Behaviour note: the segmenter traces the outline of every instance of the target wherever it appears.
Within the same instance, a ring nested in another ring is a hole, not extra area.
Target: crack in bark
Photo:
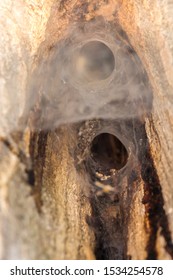
[[[41,212],[42,201],[41,200],[41,192],[42,184],[43,170],[46,157],[46,150],[47,142],[48,132],[41,131],[39,134],[35,133],[32,134],[30,141],[30,153],[33,164],[34,188],[33,194],[34,194],[36,205],[39,212]]]
[[[142,133],[143,139],[147,139],[140,148],[139,151],[139,159],[141,167],[141,175],[144,182],[144,196],[142,202],[145,206],[146,214],[146,219],[149,223],[150,229],[150,233],[148,243],[146,249],[148,253],[147,259],[157,259],[158,255],[156,248],[157,234],[160,226],[162,228],[161,233],[165,240],[166,244],[165,248],[169,255],[173,258],[173,243],[172,243],[168,220],[166,213],[164,209],[164,201],[162,191],[162,187],[160,184],[156,169],[155,168],[153,160],[151,155],[150,148],[147,136],[144,125],[139,124],[141,133]],[[138,138],[138,136],[140,135],[136,134]]]

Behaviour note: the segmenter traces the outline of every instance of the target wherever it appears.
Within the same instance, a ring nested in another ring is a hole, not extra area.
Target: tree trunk
[[[172,19],[173,1],[162,1],[158,0],[146,1],[131,0],[127,1],[75,1],[64,1],[44,0],[39,4],[35,1],[18,1],[13,4],[11,0],[7,0],[0,4],[1,25],[0,58],[1,63],[0,94],[1,113],[0,126],[0,259],[173,259],[173,200],[172,173],[173,135],[172,131],[173,57]],[[103,56],[101,61],[96,61],[100,52]],[[91,62],[100,63],[98,67]]]

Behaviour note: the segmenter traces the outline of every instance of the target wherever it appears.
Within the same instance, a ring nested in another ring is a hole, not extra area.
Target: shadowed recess
[[[125,147],[119,139],[115,136],[111,134],[107,133],[102,133],[94,138],[94,139],[91,146],[92,159],[99,165],[103,168],[108,169],[114,169],[119,170],[125,166],[127,162],[128,158],[128,153]]]

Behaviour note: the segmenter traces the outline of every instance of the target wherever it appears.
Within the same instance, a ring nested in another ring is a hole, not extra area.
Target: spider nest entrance
[[[76,65],[79,76],[83,76],[88,82],[96,82],[104,80],[108,78],[112,73],[115,67],[115,62],[114,55],[112,51],[107,45],[102,42],[98,41],[92,41],[87,43],[82,47],[78,56]]]
[[[93,140],[91,144],[91,158],[95,166],[95,170],[100,173],[104,175],[111,175],[111,174],[114,170],[115,172],[123,168],[126,164],[128,160],[128,153],[126,148],[123,144],[115,135],[108,133],[103,133],[98,135],[93,139]]]

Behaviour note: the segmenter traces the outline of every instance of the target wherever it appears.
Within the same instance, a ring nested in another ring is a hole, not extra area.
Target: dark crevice
[[[97,260],[105,260],[106,258],[105,252],[103,250],[103,245],[104,241],[103,237],[101,233],[103,232],[104,228],[104,227],[99,215],[99,210],[94,198],[91,198],[90,201],[92,208],[92,216],[90,217],[88,216],[86,220],[88,224],[91,228],[93,228],[95,235],[95,251],[94,253]]]
[[[164,238],[166,242],[166,246],[165,249],[173,259],[173,246],[171,238],[171,232],[170,234],[168,219],[164,209],[164,201],[162,193],[162,189],[159,180],[150,151],[150,148],[145,129],[145,126],[139,123],[136,127],[140,127],[141,135],[142,133],[142,138],[145,139],[140,147],[139,152],[139,159],[141,167],[141,175],[144,182],[144,196],[142,202],[145,206],[146,214],[146,218],[149,222],[150,228],[150,236],[148,242],[147,248],[146,249],[148,253],[147,260],[157,259],[156,243],[157,239],[157,235],[159,228],[162,228],[161,233]],[[141,137],[138,132],[136,134],[137,137]]]
[[[95,233],[96,246],[95,247],[95,255],[97,260],[109,260],[113,259],[116,260],[120,260],[124,259],[123,252],[123,247],[122,230],[120,217],[118,214],[114,215],[117,212],[118,202],[115,197],[115,201],[110,199],[109,195],[105,194],[99,197],[93,196],[90,201],[92,208],[92,217],[88,217],[87,220],[89,226],[93,228]]]
[[[46,154],[46,149],[48,132],[44,131],[39,132],[41,133],[33,133],[31,137],[30,144],[30,155],[33,163],[33,167],[34,173],[32,170],[28,173],[29,179],[33,184],[34,182],[34,187],[33,194],[35,198],[36,205],[39,212],[41,211],[42,202],[41,199],[41,192],[43,175],[43,171]]]
[[[26,173],[28,177],[28,183],[32,186],[36,185],[35,184],[35,177],[33,169],[26,169]]]

